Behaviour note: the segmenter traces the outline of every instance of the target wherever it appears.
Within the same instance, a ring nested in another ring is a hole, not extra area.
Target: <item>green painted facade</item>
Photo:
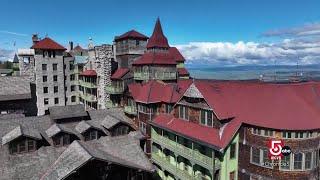
[[[219,171],[220,180],[228,180],[231,172],[234,172],[235,179],[237,179],[238,161],[238,145],[239,137],[237,134],[226,150],[223,154],[205,146],[201,148],[205,150],[201,152],[198,149],[200,148],[198,143],[193,141],[189,142],[190,146],[185,145],[178,140],[183,137],[177,135],[158,128],[153,127],[151,131],[152,147],[152,152],[151,157],[152,161],[160,167],[157,171],[159,176],[163,179],[173,179],[171,178],[180,179],[200,179],[213,180],[215,173]],[[231,159],[230,156],[230,146],[234,143],[235,145],[235,157]]]
[[[238,160],[239,138],[239,134],[237,134],[234,138],[232,142],[230,143],[223,156],[223,159],[221,163],[220,178],[222,180],[228,180],[231,172],[234,172],[234,179],[236,180],[238,179],[237,174],[238,176]],[[230,159],[230,150],[231,144],[235,144],[235,158]]]

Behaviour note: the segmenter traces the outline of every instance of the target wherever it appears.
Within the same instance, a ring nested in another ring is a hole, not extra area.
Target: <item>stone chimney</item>
[[[33,45],[37,43],[38,42],[39,42],[38,34],[33,34],[32,37]]]
[[[73,42],[71,41],[69,41],[69,51],[73,50]]]

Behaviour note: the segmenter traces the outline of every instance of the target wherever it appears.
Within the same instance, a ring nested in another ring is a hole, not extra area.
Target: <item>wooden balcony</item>
[[[218,159],[214,159],[201,153],[196,150],[194,150],[183,145],[170,139],[160,135],[154,130],[152,129],[151,135],[152,141],[182,156],[198,164],[199,165],[204,167],[208,169],[212,169],[215,165],[215,169],[219,169],[221,167],[221,163]]]
[[[79,80],[80,87],[81,86],[88,88],[97,88],[97,87],[96,83],[90,82],[86,82],[82,80]]]
[[[134,72],[134,79],[137,80],[149,80],[150,76],[149,72]]]
[[[132,106],[125,106],[124,108],[124,112],[128,114],[135,115],[137,115],[137,111],[136,107]]]
[[[125,91],[124,90],[123,86],[119,86],[109,85],[107,86],[106,87],[106,92],[110,94],[121,94]]]

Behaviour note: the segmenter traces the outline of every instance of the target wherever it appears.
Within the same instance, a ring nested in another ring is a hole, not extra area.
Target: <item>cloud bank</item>
[[[275,43],[247,42],[240,41],[235,43],[229,42],[191,42],[187,44],[175,45],[181,52],[187,60],[186,63],[196,65],[209,65],[226,66],[249,65],[272,65],[276,63],[278,65],[294,65],[298,63],[306,65],[311,64],[320,64],[320,23],[315,23],[287,29],[281,29],[269,31],[262,34],[262,36],[273,37],[279,37],[283,39]]]
[[[0,48],[0,61],[12,61],[14,56],[14,52],[13,50],[9,50],[3,49]]]

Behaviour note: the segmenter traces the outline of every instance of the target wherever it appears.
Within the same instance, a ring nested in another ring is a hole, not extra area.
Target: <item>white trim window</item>
[[[281,161],[280,170],[287,171],[301,171],[310,170],[316,167],[317,167],[317,151],[313,152],[303,152],[305,153],[300,152],[296,153],[292,153],[288,156],[283,157]]]
[[[200,112],[200,124],[211,127],[213,126],[213,115],[212,111],[206,110],[201,109]]]
[[[260,149],[255,147],[251,147],[250,152],[250,162],[253,164],[260,166],[269,168],[273,168],[271,163],[272,163],[271,159],[270,161],[268,155],[268,150],[266,149]]]
[[[139,126],[140,130],[143,134],[147,134],[146,133],[147,126],[146,123],[145,123],[141,121],[139,121]]]
[[[138,104],[138,111],[142,113],[148,113],[148,109],[146,105]]]
[[[258,128],[252,128],[252,134],[258,135],[261,136],[270,137],[274,137],[274,133],[275,134],[273,130],[262,129]]]
[[[185,106],[181,106],[180,104],[179,109],[179,118],[187,120],[189,119],[188,114],[188,107]]]
[[[293,160],[294,158],[293,166],[294,170],[302,170],[303,158],[303,154],[301,153],[296,153],[292,155],[294,156]]]

